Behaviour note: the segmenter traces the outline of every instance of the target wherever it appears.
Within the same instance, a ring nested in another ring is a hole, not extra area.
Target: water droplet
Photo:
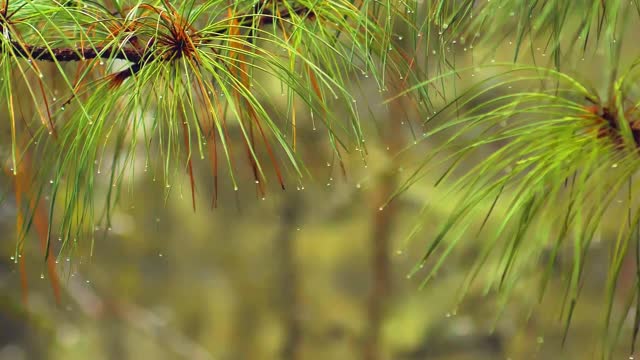
[[[40,278],[43,279],[45,278],[45,275],[42,273],[41,272]]]
[[[361,188],[361,184],[359,182],[357,185],[356,183],[356,188],[359,189]]]
[[[619,166],[617,165],[619,164],[615,163],[611,165],[612,168],[616,168]]]
[[[163,257],[163,254],[161,253],[158,254],[159,257]]]

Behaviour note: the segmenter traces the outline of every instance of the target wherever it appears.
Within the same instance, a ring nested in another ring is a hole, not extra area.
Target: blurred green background
[[[274,359],[597,359],[602,332],[603,297],[607,263],[607,239],[616,236],[604,232],[602,242],[595,242],[578,306],[565,345],[561,346],[565,325],[560,312],[565,289],[560,277],[552,281],[540,305],[532,281],[524,277],[507,305],[494,293],[485,294],[481,285],[472,287],[459,305],[459,292],[471,258],[483,239],[469,239],[447,262],[433,282],[421,289],[421,273],[408,277],[450,206],[432,186],[438,174],[425,179],[380,211],[403,177],[434,144],[413,141],[420,138],[420,117],[411,110],[411,103],[401,101],[379,105],[388,95],[380,92],[373,81],[357,75],[362,117],[369,153],[364,162],[357,151],[347,155],[345,176],[330,149],[324,129],[313,130],[307,113],[299,112],[301,152],[313,177],[303,184],[289,183],[285,192],[270,183],[265,197],[258,195],[247,166],[237,193],[224,177],[217,208],[211,209],[211,182],[206,160],[196,161],[197,211],[192,210],[188,176],[180,171],[168,195],[153,171],[144,171],[147,159],[141,149],[135,175],[127,178],[110,227],[99,226],[82,241],[95,240],[92,257],[85,253],[69,259],[58,258],[64,293],[62,304],[55,304],[42,258],[27,258],[30,296],[26,309],[21,303],[19,268],[8,255],[0,260],[0,360],[39,359]],[[16,210],[8,182],[2,181],[7,194],[0,206],[0,228],[4,236],[2,254],[14,254]],[[467,49],[462,43],[449,50],[457,54],[459,67],[481,59],[511,60],[514,49],[506,44],[498,49]],[[597,51],[594,57],[567,64],[599,87],[603,75],[597,71],[605,61]],[[633,320],[631,316],[621,335],[616,358],[628,359]],[[419,212],[425,201],[435,202],[442,217],[421,218]],[[633,285],[634,264],[628,264],[621,275],[621,292]],[[418,237],[407,244],[404,239],[419,220],[426,225]],[[31,233],[27,246],[38,254],[37,238]],[[275,90],[273,110],[285,105]],[[109,180],[107,174],[97,188],[105,192]],[[410,154],[396,157],[397,152],[410,145]],[[545,58],[542,50],[535,57]]]

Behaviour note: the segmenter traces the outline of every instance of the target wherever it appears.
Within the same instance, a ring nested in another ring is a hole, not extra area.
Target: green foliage
[[[74,251],[98,221],[110,222],[110,213],[121,195],[123,177],[138,169],[136,161],[144,157],[144,170],[159,174],[166,196],[172,190],[175,179],[187,171],[195,210],[194,159],[208,159],[213,176],[213,206],[217,203],[219,177],[228,176],[230,190],[239,190],[238,160],[245,159],[260,195],[272,181],[282,188],[299,185],[308,174],[300,158],[297,113],[310,112],[314,130],[324,131],[336,158],[342,163],[343,154],[356,151],[366,156],[365,136],[351,83],[370,75],[390,103],[407,97],[424,121],[422,142],[431,148],[397,194],[439,172],[436,183],[455,206],[431,241],[415,273],[427,266],[427,281],[444,266],[453,250],[482,236],[490,240],[482,243],[462,289],[472,287],[480,273],[491,274],[483,285],[500,293],[506,303],[521,279],[541,268],[539,293],[540,299],[562,256],[568,256],[571,264],[565,275],[567,291],[563,314],[568,325],[580,293],[588,251],[599,236],[613,234],[603,325],[607,347],[615,342],[623,321],[614,318],[613,302],[623,261],[630,255],[640,258],[640,214],[634,194],[640,142],[637,84],[639,59],[627,56],[628,34],[638,30],[638,1],[501,0],[423,1],[203,1],[6,1],[0,9],[2,83],[0,87],[8,116],[5,125],[12,140],[2,149],[13,177],[17,203],[25,215],[18,216],[20,254],[25,231],[36,223],[48,258],[51,238],[60,236],[63,251]],[[603,78],[594,89],[583,74],[574,74],[577,64],[596,55],[604,57]],[[103,168],[109,169],[108,192],[102,212],[93,196]],[[640,284],[633,291],[620,318],[624,319],[635,301],[640,312]],[[50,195],[48,218],[43,223],[40,199]],[[286,113],[279,113],[270,104],[280,97],[286,99]],[[277,80],[282,93],[273,95],[262,83]],[[507,63],[494,60],[505,45],[511,49]],[[426,218],[435,204],[427,204],[421,215]],[[466,55],[480,48],[482,53],[471,56],[471,65]],[[337,108],[346,109],[347,117],[338,116]],[[419,234],[422,223],[410,235]]]
[[[208,157],[215,177],[213,205],[217,196],[219,167],[231,178],[232,189],[239,190],[235,172],[239,158],[248,160],[261,193],[267,180],[266,166],[272,167],[280,187],[285,188],[286,176],[299,183],[305,172],[296,152],[296,111],[308,110],[328,137],[336,154],[361,145],[364,140],[350,89],[345,85],[354,70],[376,77],[382,86],[386,72],[394,61],[388,50],[396,5],[365,2],[357,5],[347,1],[318,2],[314,1],[188,1],[172,4],[166,1],[101,3],[80,1],[62,4],[45,1],[6,1],[4,7],[1,63],[11,131],[11,171],[17,175],[20,161],[28,154],[38,159],[37,171],[30,180],[38,190],[51,183],[51,216],[58,210],[61,214],[60,229],[49,228],[48,242],[53,233],[61,234],[65,248],[95,222],[93,196],[96,177],[105,162],[110,171],[110,184],[114,186],[106,201],[106,217],[116,201],[124,173],[133,170],[136,148],[144,147],[148,159],[160,155],[161,161],[148,162],[147,168],[159,165],[163,183],[168,192],[178,171],[186,168],[190,177],[195,209],[194,159]],[[289,114],[272,114],[267,104],[274,98],[256,83],[256,78],[270,78],[281,82],[281,95],[287,98]],[[14,88],[19,84],[26,87],[36,110],[32,116],[18,112]],[[341,106],[351,109],[351,117],[337,119],[328,106]],[[52,81],[45,76],[43,60],[52,63],[55,68]],[[235,150],[232,145],[239,138],[244,148]],[[64,93],[49,88],[53,80]],[[65,63],[79,61],[72,67]]]
[[[480,44],[490,39],[489,54],[507,45],[513,48],[513,59],[520,63],[525,57],[536,65],[498,64],[490,54],[470,68],[463,67],[423,80],[407,92],[419,92],[426,130],[423,141],[437,145],[399,191],[404,191],[434,173],[441,173],[435,183],[445,191],[444,201],[451,201],[453,210],[432,239],[414,273],[428,268],[424,285],[445,266],[451,252],[476,238],[489,239],[478,246],[469,274],[462,286],[462,294],[479,281],[486,292],[497,291],[505,304],[526,278],[538,280],[538,297],[541,302],[550,279],[560,271],[567,287],[561,311],[568,330],[584,281],[584,268],[596,265],[587,261],[590,250],[604,238],[610,248],[605,303],[601,317],[605,338],[603,354],[607,354],[616,342],[630,311],[634,311],[633,344],[638,333],[640,277],[635,278],[636,286],[627,294],[621,295],[618,283],[624,261],[629,258],[640,259],[638,203],[635,198],[636,174],[639,168],[640,129],[638,119],[638,59],[625,56],[624,38],[638,25],[637,3],[607,2],[577,3],[566,1],[529,2],[511,1],[491,1],[476,9],[476,2],[464,2],[460,8],[449,8],[426,22],[439,22],[444,46],[454,47],[454,38],[462,40],[475,33]],[[571,75],[567,70],[595,54],[605,55],[604,84],[595,89],[588,85],[587,74]],[[419,216],[428,219],[442,207],[428,202]],[[456,84],[471,76],[479,79],[460,89]],[[614,299],[623,295],[624,307],[615,312]],[[411,233],[412,238],[421,233],[421,223]]]

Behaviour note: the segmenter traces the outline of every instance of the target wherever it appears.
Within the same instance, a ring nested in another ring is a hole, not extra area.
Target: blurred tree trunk
[[[281,297],[279,303],[281,307],[281,313],[284,330],[284,338],[281,351],[281,358],[287,360],[295,360],[301,358],[300,348],[302,339],[302,328],[300,320],[298,278],[298,273],[295,262],[295,233],[300,221],[302,209],[302,200],[298,192],[290,192],[284,196],[281,213],[281,224],[275,244],[276,250],[276,260],[279,265],[278,269],[280,289],[279,293]]]
[[[391,254],[391,234],[398,210],[396,202],[384,205],[398,187],[399,183],[397,170],[391,161],[378,177],[378,182],[372,192],[370,207],[372,215],[370,264],[371,288],[368,299],[367,312],[368,320],[363,347],[363,359],[368,360],[386,359],[381,332],[387,309],[392,287]],[[403,130],[401,126],[401,119],[407,118],[403,103],[400,99],[389,104],[389,117],[384,122],[385,126],[381,129],[383,134],[389,134],[383,140],[387,144],[390,154],[394,154],[403,147]]]
[[[381,336],[381,332],[391,288],[390,236],[397,209],[394,203],[387,205],[382,212],[378,208],[387,200],[397,186],[397,177],[393,171],[383,174],[372,198],[372,238],[370,259],[371,273],[371,289],[369,295],[367,314],[368,314],[368,321],[362,357],[366,360],[375,360],[384,358],[382,354],[383,350]]]
[[[104,354],[106,354],[106,358],[112,360],[125,360],[129,358],[124,337],[126,333],[120,324],[108,318],[103,327],[104,337],[103,335],[104,343]]]

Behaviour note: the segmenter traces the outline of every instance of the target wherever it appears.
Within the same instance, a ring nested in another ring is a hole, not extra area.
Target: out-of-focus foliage
[[[636,55],[633,37],[638,29],[638,2],[549,0],[364,1],[25,1],[9,0],[0,9],[3,116],[2,152],[5,168],[0,224],[6,235],[0,281],[4,293],[0,308],[7,331],[0,333],[0,358],[335,359],[451,359],[628,357],[638,328],[637,202],[634,197],[640,127],[637,122]]]

